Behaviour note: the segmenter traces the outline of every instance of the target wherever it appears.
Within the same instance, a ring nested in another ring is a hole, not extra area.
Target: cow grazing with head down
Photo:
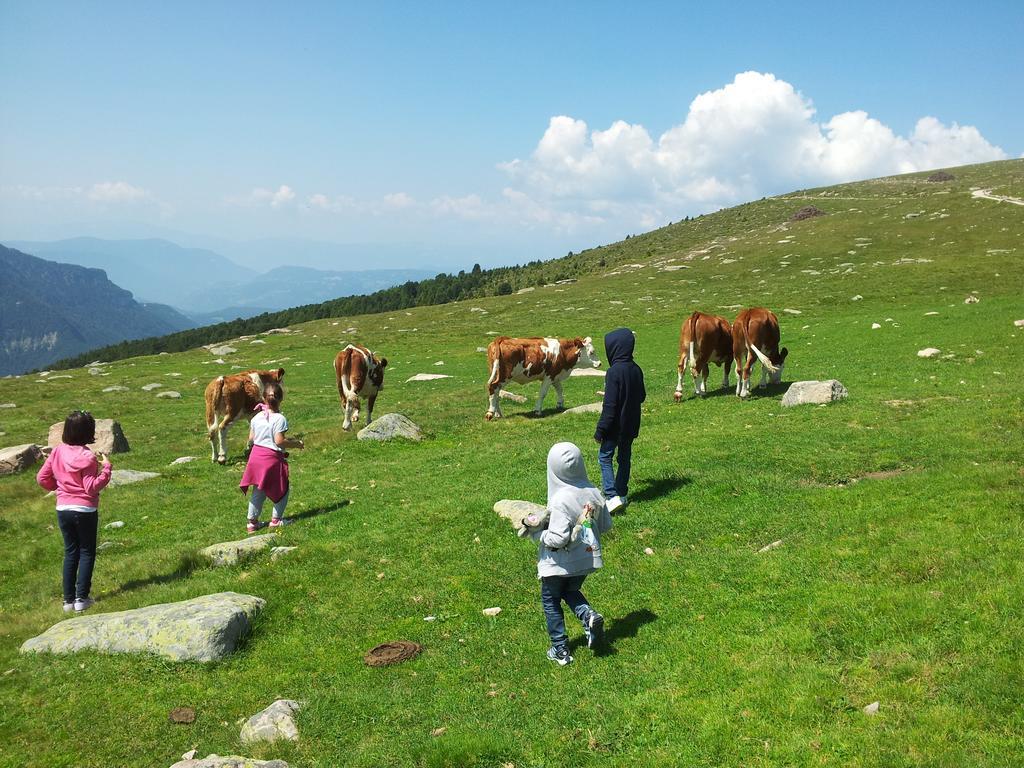
[[[359,421],[360,400],[364,398],[367,402],[367,425],[372,421],[372,412],[377,395],[383,387],[384,371],[388,363],[386,358],[379,357],[364,346],[350,344],[337,354],[334,363],[338,392],[345,411],[343,429],[350,430],[353,421]]]
[[[775,314],[764,308],[750,308],[740,312],[732,326],[733,353],[736,363],[737,380],[736,395],[742,398],[749,397],[751,371],[756,358],[762,366],[760,389],[766,388],[766,376],[773,385],[781,381],[784,366],[788,351],[785,347],[779,349],[780,335],[778,320]]]
[[[536,415],[540,416],[543,400],[552,384],[557,392],[557,407],[564,410],[562,383],[576,366],[599,368],[602,363],[597,357],[590,337],[567,339],[545,338],[520,338],[498,337],[489,344],[487,351],[489,372],[488,388],[489,404],[485,419],[500,418],[499,392],[506,382],[511,381],[521,384],[541,380],[539,397],[535,409]]]
[[[275,371],[265,370],[250,370],[227,376],[219,376],[211,381],[205,390],[206,420],[212,452],[211,460],[222,464],[226,463],[226,433],[231,424],[240,418],[251,420],[257,405],[262,402],[264,389],[268,383],[281,383],[285,372],[282,367]]]
[[[694,392],[702,396],[706,394],[707,379],[709,374],[709,361],[723,368],[723,378],[722,389],[727,389],[729,385],[729,374],[733,357],[733,343],[730,323],[722,317],[696,311],[682,323],[680,333],[678,371],[677,385],[674,397],[677,402],[682,399],[684,370],[689,367],[694,383]]]

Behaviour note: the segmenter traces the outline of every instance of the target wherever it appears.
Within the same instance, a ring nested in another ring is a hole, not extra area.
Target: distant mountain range
[[[111,282],[102,270],[52,262],[0,245],[0,375],[23,372],[104,345],[132,339],[163,335],[193,327],[194,323],[168,306],[141,304],[133,299],[132,294]]]
[[[211,250],[199,248],[185,248],[164,239],[110,240],[83,237],[51,242],[13,241],[10,246],[46,259],[105,270],[110,280],[133,293],[139,300],[171,305],[200,324],[243,317],[346,296],[366,294],[401,283],[433,276],[433,271],[418,269],[381,269],[341,271],[282,266],[263,274]],[[372,259],[359,259],[357,247],[332,246],[340,264],[359,263],[379,263]],[[286,262],[288,250],[281,248],[277,263]],[[261,252],[259,261],[266,262],[267,253]]]
[[[41,243],[18,241],[15,249],[1,246],[0,267],[0,375],[26,371],[96,348],[127,340],[164,335],[187,329],[349,296],[368,294],[396,285],[433,276],[432,271],[412,269],[385,269],[354,271],[332,271],[282,265],[262,275],[208,249],[185,248],[161,239],[117,241],[86,238]]]

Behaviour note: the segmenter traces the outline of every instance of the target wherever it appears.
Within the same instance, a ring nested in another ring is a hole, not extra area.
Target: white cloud
[[[571,226],[573,216],[646,226],[689,212],[703,211],[797,188],[1006,158],[1004,151],[988,142],[974,126],[945,125],[933,117],[921,117],[910,137],[902,137],[863,111],[844,112],[819,125],[812,102],[790,84],[771,75],[746,71],[722,88],[696,96],[684,120],[654,140],[644,126],[616,120],[607,130],[591,130],[584,121],[567,116],[554,116],[530,157],[499,164],[513,182],[504,199],[520,201],[520,208],[535,220],[544,219],[558,227]]]
[[[263,204],[268,204],[274,208],[281,207],[293,201],[296,195],[293,189],[287,185],[280,185],[276,191],[260,187],[254,188],[250,194],[249,199],[250,202],[258,205]]]
[[[396,209],[404,209],[413,207],[417,204],[414,198],[404,192],[398,192],[384,195],[383,202],[385,208]]]
[[[102,182],[94,184],[89,188],[86,194],[88,199],[95,202],[112,203],[136,202],[151,198],[150,192],[123,181],[115,182]]]

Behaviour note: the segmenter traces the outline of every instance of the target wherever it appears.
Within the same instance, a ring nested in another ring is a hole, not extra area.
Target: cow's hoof
[[[485,415],[485,420],[490,421],[494,419],[494,413],[488,411]]]
[[[682,399],[682,393],[680,392],[675,392],[673,398],[674,396],[674,402],[679,403]]]
[[[221,466],[226,465],[226,457],[218,457],[216,461],[217,461],[218,464],[223,465]]]

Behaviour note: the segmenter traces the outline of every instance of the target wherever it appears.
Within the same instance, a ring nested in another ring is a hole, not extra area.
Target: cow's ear
[[[277,377],[279,381],[283,378],[285,374],[285,370],[283,368],[279,368],[277,372]]]
[[[386,358],[380,358],[379,361],[379,365],[381,368],[385,368],[388,364],[388,362]]]
[[[788,349],[785,347],[783,347],[780,352],[780,357],[784,362],[788,354]]]

